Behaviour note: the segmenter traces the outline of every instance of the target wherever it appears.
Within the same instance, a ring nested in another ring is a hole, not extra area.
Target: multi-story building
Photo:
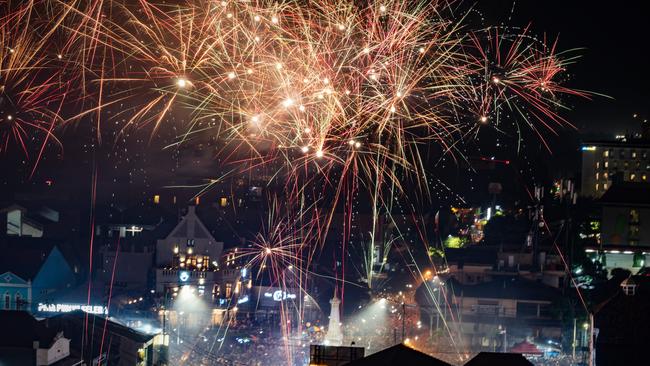
[[[460,318],[459,326],[464,342],[474,351],[510,348],[512,344],[528,339],[552,340],[559,341],[561,337],[562,324],[553,314],[551,310],[553,303],[561,298],[561,291],[538,282],[515,277],[502,277],[489,282],[473,285],[464,285],[452,279],[448,281],[445,287],[451,290],[451,297],[450,302]]]
[[[617,175],[622,181],[637,182],[645,182],[650,181],[650,140],[621,138],[615,141],[597,141],[585,142],[581,144],[582,158],[582,178],[581,195],[599,198],[610,188]]]
[[[646,265],[646,259],[650,259],[650,226],[646,224],[650,221],[650,182],[616,182],[606,191],[598,201],[601,207],[600,234],[600,242],[586,247],[586,251],[595,259],[599,259],[603,267],[610,270],[616,268],[626,268],[634,273]]]
[[[163,293],[170,289],[177,293],[180,286],[191,286],[196,288],[199,295],[213,292],[218,264],[223,248],[223,243],[216,241],[196,214],[194,206],[189,206],[186,214],[166,238],[157,241],[156,248],[156,293]]]

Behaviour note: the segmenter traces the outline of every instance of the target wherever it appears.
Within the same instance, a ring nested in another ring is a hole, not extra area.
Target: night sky
[[[572,76],[570,85],[575,88],[607,95],[615,99],[594,96],[592,101],[572,100],[574,111],[567,115],[585,137],[610,137],[614,134],[637,131],[639,123],[632,118],[634,113],[648,119],[650,110],[648,106],[650,77],[647,55],[647,43],[650,32],[648,28],[649,14],[642,2],[611,2],[580,0],[559,0],[515,1],[512,21],[507,21],[514,4],[512,0],[477,1],[477,8],[486,16],[486,23],[496,24],[503,23],[522,26],[532,23],[531,33],[538,35],[546,34],[551,40],[559,36],[559,49],[584,48],[578,52],[584,56],[568,70]]]
[[[648,118],[650,114],[648,106],[650,78],[645,51],[648,15],[641,2],[627,2],[623,5],[583,0],[526,0],[490,0],[473,2],[462,2],[461,9],[475,7],[471,20],[481,24],[469,24],[476,28],[488,25],[505,25],[511,28],[530,26],[529,34],[541,38],[545,33],[550,42],[559,37],[558,50],[579,49],[574,52],[583,57],[568,69],[568,86],[612,97],[596,96],[589,100],[567,97],[565,102],[574,109],[563,113],[579,130],[560,130],[560,136],[549,139],[555,160],[567,169],[577,169],[577,143],[580,138],[612,138],[616,134],[639,131],[639,119],[633,119],[633,114],[638,113],[641,118]],[[106,160],[100,168],[107,192],[116,187],[124,188],[126,183],[155,188],[163,185],[200,183],[202,178],[209,178],[218,162],[193,160],[192,166],[180,160],[173,153],[159,149],[168,141],[159,141],[149,145],[146,133],[142,131],[123,144],[105,145],[94,154]],[[0,157],[0,167],[17,173],[3,177],[4,187],[10,188],[4,194],[17,188],[25,189],[25,184],[41,187],[44,181],[54,177],[57,183],[88,186],[92,157],[92,139],[84,140],[85,144],[78,144],[79,136],[91,136],[92,132],[80,125],[66,130],[63,136],[65,153],[61,156],[45,156],[33,180],[25,180],[31,167],[7,155]],[[143,190],[139,193],[145,197],[150,193]],[[178,168],[183,166],[189,171],[184,173]],[[482,151],[483,155],[491,155],[490,151]],[[526,164],[538,164],[534,159]],[[139,153],[148,149],[147,156]],[[543,161],[550,154],[544,152]]]

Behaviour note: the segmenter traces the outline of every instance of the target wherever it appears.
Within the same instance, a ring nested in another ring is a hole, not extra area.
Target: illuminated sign
[[[179,273],[179,277],[180,281],[184,282],[188,281],[190,276],[188,271],[182,271]]]
[[[583,151],[594,151],[596,150],[596,146],[584,146],[580,149]]]
[[[237,303],[240,304],[245,303],[249,301],[249,297],[247,295],[242,298],[238,299]]]
[[[269,298],[273,298],[274,301],[282,301],[288,299],[295,299],[297,295],[288,293],[284,292],[286,291],[277,290],[272,293],[268,292],[264,292],[264,296]]]
[[[108,311],[107,307],[103,306],[93,305],[69,304],[47,304],[39,303],[37,307],[37,311],[40,312],[65,313],[80,310],[92,314],[106,315]]]

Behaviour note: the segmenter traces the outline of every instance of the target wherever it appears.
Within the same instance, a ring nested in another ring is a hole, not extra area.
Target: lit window
[[[630,179],[631,181],[635,180],[636,176],[634,173],[631,173],[630,175]]]
[[[221,197],[220,200],[220,206],[222,207],[226,207],[228,205],[228,201],[227,197]]]
[[[603,184],[603,189],[606,190],[608,189],[608,184],[606,183]]]
[[[604,157],[609,157],[609,152],[610,151],[606,150],[604,152]]]
[[[596,180],[599,180],[599,173],[596,173]]]
[[[632,154],[632,158],[636,158],[637,157],[637,153],[633,151]]]
[[[645,175],[642,175],[642,180],[645,181],[647,180],[647,175],[643,174]]]
[[[154,195],[153,200],[155,204],[159,204],[160,202],[160,196],[158,195]]]
[[[197,205],[197,207],[200,203],[200,197],[196,196],[198,197],[195,197],[195,205]]]
[[[596,191],[599,191],[599,185],[600,184],[596,183],[595,188]]]
[[[232,290],[232,284],[230,283],[226,283],[225,288],[225,297],[228,298],[231,296]]]
[[[600,162],[596,162],[596,169],[599,169],[600,167]]]
[[[604,167],[607,168],[609,167],[609,162],[607,161],[605,162],[604,163]]]

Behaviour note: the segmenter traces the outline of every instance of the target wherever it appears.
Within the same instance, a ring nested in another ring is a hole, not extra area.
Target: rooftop
[[[561,293],[555,288],[545,285],[540,282],[528,280],[517,277],[509,277],[507,278],[500,278],[492,281],[474,285],[464,285],[452,278],[447,283],[455,296],[460,296],[480,298],[507,299],[534,300],[541,301],[553,301],[560,297]]]

